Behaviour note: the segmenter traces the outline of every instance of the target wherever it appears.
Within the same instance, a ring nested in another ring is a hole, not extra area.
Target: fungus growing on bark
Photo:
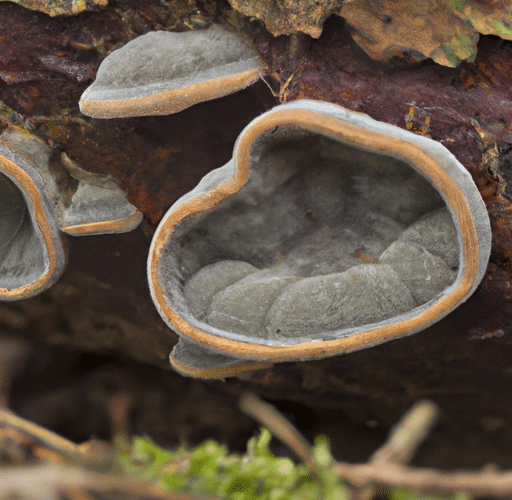
[[[163,218],[153,238],[148,264],[150,291],[162,318],[182,337],[170,360],[179,371],[195,376],[219,376],[218,367],[230,365],[230,373],[246,371],[252,362],[272,363],[278,361],[320,358],[362,349],[423,330],[451,312],[474,292],[485,271],[490,251],[491,232],[487,213],[479,193],[468,172],[441,144],[335,105],[316,101],[297,101],[273,108],[247,126],[237,140],[232,161],[207,175],[195,189],[177,201]],[[204,364],[205,350],[225,357],[222,361]]]
[[[114,181],[103,176],[86,172],[63,152],[60,159],[71,177],[79,181],[77,188],[72,197],[72,202],[62,208],[63,222],[60,229],[69,234],[75,236],[120,233],[131,231],[139,225],[142,219],[142,214],[133,205],[129,203],[124,192],[120,189]]]
[[[48,160],[46,152],[39,142],[29,137],[11,135],[11,141],[5,141],[8,134],[4,133],[0,138],[0,300],[14,300],[31,296],[51,286],[59,277],[65,266],[66,259],[61,236],[55,217],[54,209],[46,194],[43,180],[37,170],[36,163]]]
[[[95,82],[84,92],[80,100],[80,110],[86,115],[97,118],[108,118],[172,114],[198,103],[227,95],[247,87],[258,79],[265,68],[254,51],[234,33],[218,25],[212,25],[209,29],[177,33],[160,31],[148,33],[131,41],[121,48],[111,53],[100,65]]]
[[[126,232],[134,228],[140,223],[142,216],[127,200],[123,192],[108,179],[96,179],[82,170],[63,154],[62,159],[75,179],[75,189],[63,193],[50,169],[50,149],[38,138],[18,129],[9,128],[0,135],[0,300],[13,300],[27,297],[43,291],[56,281],[65,267],[66,261],[61,231],[74,235],[84,235]]]

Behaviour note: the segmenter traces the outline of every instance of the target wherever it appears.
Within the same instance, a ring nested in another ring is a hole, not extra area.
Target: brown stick
[[[437,405],[430,401],[426,400],[421,400],[414,404],[412,408],[405,414],[392,430],[385,443],[382,447],[375,451],[370,458],[370,462],[377,465],[391,462],[396,463],[405,464],[410,461],[423,441],[427,438],[432,428],[438,420],[439,412]]]
[[[32,438],[38,440],[55,451],[68,454],[71,453],[79,454],[80,450],[79,446],[71,441],[70,441],[51,431],[31,422],[16,415],[6,408],[0,408],[0,424],[5,427],[10,427],[18,429],[24,432]]]
[[[196,496],[174,491],[165,491],[155,484],[147,481],[125,476],[111,475],[88,471],[82,468],[57,464],[46,464],[42,465],[0,469],[0,498],[10,497],[13,493],[17,493],[24,497],[34,498],[57,499],[60,491],[76,491],[79,487],[95,492],[119,492],[128,495],[138,496],[153,500],[199,500]],[[206,498],[201,496],[201,500],[209,500]]]
[[[435,469],[410,467],[396,462],[408,460],[426,436],[437,418],[437,408],[432,403],[422,401],[413,407],[397,425],[384,445],[373,454],[369,462],[364,464],[352,464],[336,461],[331,468],[341,479],[358,488],[374,484],[407,488],[415,490],[426,490],[450,493],[465,492],[474,495],[499,497],[512,495],[512,471],[443,472]],[[303,460],[313,461],[312,448],[295,427],[273,406],[260,400],[253,394],[246,394],[241,398],[240,407],[248,414],[260,422],[287,445]]]
[[[319,469],[314,461],[312,447],[294,426],[272,405],[264,402],[252,393],[246,393],[241,396],[239,403],[240,408],[247,414],[268,428],[272,433],[292,450],[303,461],[316,473]]]
[[[435,469],[419,468],[391,463],[383,466],[371,464],[350,464],[337,461],[332,468],[341,478],[357,486],[363,486],[367,484],[377,484],[421,490],[437,491],[449,493],[466,492],[473,495],[488,496],[510,496],[512,492],[512,471],[498,472],[494,471],[452,472],[443,472]]]

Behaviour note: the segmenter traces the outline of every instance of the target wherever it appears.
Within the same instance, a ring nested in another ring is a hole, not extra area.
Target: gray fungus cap
[[[95,82],[85,91],[80,100],[80,108],[83,114],[97,118],[110,118],[173,114],[200,102],[224,96],[242,89],[259,79],[265,68],[254,50],[245,43],[237,34],[217,25],[212,25],[209,29],[177,33],[161,31],[148,33],[131,41],[121,48],[111,53],[100,65]]]

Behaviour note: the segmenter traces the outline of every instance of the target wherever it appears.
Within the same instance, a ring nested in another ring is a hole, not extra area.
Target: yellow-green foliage
[[[195,448],[183,446],[174,451],[162,449],[149,438],[134,437],[129,452],[121,452],[120,457],[128,473],[152,482],[157,482],[166,489],[230,500],[344,500],[350,498],[350,488],[339,480],[338,476],[329,469],[333,461],[327,438],[321,437],[317,438],[313,451],[315,461],[319,469],[319,473],[314,473],[304,464],[296,464],[290,458],[277,457],[268,449],[272,434],[263,427],[259,435],[249,440],[246,455],[228,454],[227,447],[209,439]],[[437,496],[417,493],[399,488],[388,489],[376,488],[379,498],[386,497],[392,500],[471,500],[469,496],[462,494],[451,496]]]
[[[332,460],[326,440],[319,439],[315,448],[315,455],[321,470],[318,476],[312,473],[305,464],[295,464],[291,459],[274,456],[268,447],[272,434],[266,429],[262,429],[260,435],[249,440],[246,455],[229,454],[226,447],[210,440],[192,449],[184,446],[175,451],[163,450],[148,438],[133,438],[131,451],[122,457],[128,471],[147,480],[157,481],[167,489],[175,489],[185,492],[213,496],[221,499],[246,500],[257,498],[261,500],[316,500],[320,499],[333,500],[342,500],[348,497],[348,490],[328,468]]]

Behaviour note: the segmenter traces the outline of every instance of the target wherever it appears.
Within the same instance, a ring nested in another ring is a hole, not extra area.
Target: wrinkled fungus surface
[[[262,135],[252,146],[250,179],[238,192],[205,214],[189,216],[182,221],[172,244],[167,247],[162,259],[174,261],[183,287],[184,307],[197,319],[223,331],[271,340],[310,336],[321,338],[328,332],[378,322],[406,312],[435,298],[456,280],[459,262],[457,233],[443,199],[428,181],[402,160],[360,149],[312,132],[281,126]]]

